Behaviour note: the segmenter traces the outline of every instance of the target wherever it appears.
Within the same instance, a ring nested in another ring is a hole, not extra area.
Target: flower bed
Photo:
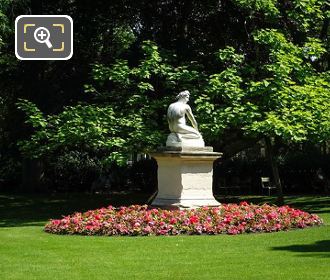
[[[91,210],[84,213],[75,213],[69,216],[66,216],[59,220],[50,220],[45,227],[45,232],[60,234],[103,235],[109,236],[124,235],[132,236],[141,235],[165,235],[194,234],[233,234],[263,232],[272,232],[321,225],[323,222],[318,216],[287,206],[278,207],[265,204],[261,206],[242,202],[239,204],[223,204],[219,207],[204,207],[196,209],[184,210],[173,210],[149,209],[147,205],[134,205],[127,207],[115,208],[111,206],[95,210]]]

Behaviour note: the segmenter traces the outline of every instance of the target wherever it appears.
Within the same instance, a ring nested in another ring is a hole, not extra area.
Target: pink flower
[[[52,224],[57,226],[58,225],[62,222],[59,220],[52,220],[51,222]]]
[[[267,217],[269,220],[276,219],[278,218],[278,214],[276,212],[272,212],[268,214],[267,213]]]
[[[150,211],[154,214],[158,214],[159,210],[158,212],[158,209],[153,209]]]
[[[87,235],[102,234],[110,236],[113,235],[167,235],[190,234],[231,234],[233,235],[245,232],[270,232],[295,228],[304,228],[309,226],[320,225],[324,222],[316,215],[312,215],[306,212],[286,206],[278,207],[265,204],[261,206],[249,204],[242,201],[239,205],[235,204],[222,204],[221,207],[204,207],[196,209],[174,210],[153,209],[149,210],[147,205],[134,205],[127,207],[115,208],[111,206],[83,213],[75,213],[70,216],[66,216],[59,220],[52,220],[44,226],[46,232],[62,234],[83,234]]]
[[[232,235],[235,235],[239,233],[239,230],[237,228],[233,227],[229,229],[228,228],[228,233]]]
[[[242,203],[241,201],[239,205],[242,206],[249,206],[249,205],[246,201],[242,201]]]
[[[150,233],[152,232],[152,228],[150,226],[146,226],[143,230],[144,232],[149,234]]]
[[[175,218],[171,218],[170,220],[170,224],[172,224],[172,225],[176,223],[177,221],[177,219]]]

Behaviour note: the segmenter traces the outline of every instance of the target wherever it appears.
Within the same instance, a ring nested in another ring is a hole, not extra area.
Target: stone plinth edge
[[[167,209],[194,209],[203,207],[207,206],[208,207],[219,207],[221,204],[212,197],[211,197],[207,199],[204,198],[200,199],[197,198],[193,199],[171,199],[157,198],[152,202],[151,207]]]
[[[215,160],[222,157],[221,156],[224,154],[217,152],[213,152],[213,148],[211,147],[195,148],[197,147],[163,147],[165,148],[161,148],[154,152],[150,153],[151,156],[155,158],[159,158],[159,159],[168,157],[175,158],[183,158],[201,160]]]
[[[181,147],[171,146],[167,146],[163,147],[159,147],[157,150],[157,152],[213,152],[213,147],[209,146],[203,147],[195,147],[185,146]]]

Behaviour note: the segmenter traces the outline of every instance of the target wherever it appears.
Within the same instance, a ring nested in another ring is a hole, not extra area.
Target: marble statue
[[[177,101],[173,103],[168,107],[167,116],[168,123],[169,125],[170,133],[167,139],[166,146],[179,147],[204,147],[205,145],[204,141],[201,134],[198,130],[198,126],[194,116],[190,107],[187,103],[189,100],[190,92],[187,90],[180,92],[177,96]],[[193,126],[186,125],[186,116],[187,116],[192,125]]]
[[[223,153],[213,152],[213,147],[206,147],[201,134],[198,130],[198,125],[190,107],[188,104],[190,93],[186,90],[181,92],[177,96],[177,101],[168,106],[167,117],[170,133],[167,138],[166,147],[162,147],[150,155],[157,161],[158,169],[157,173],[158,191],[151,205],[154,207],[162,207],[166,209],[173,209],[196,208],[205,206],[216,207],[221,204],[214,198],[212,189],[213,183],[213,162],[221,157]]]

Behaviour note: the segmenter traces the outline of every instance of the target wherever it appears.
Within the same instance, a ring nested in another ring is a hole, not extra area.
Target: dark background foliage
[[[120,189],[138,186],[149,191],[155,188],[155,163],[144,161],[123,168],[105,160],[106,151],[92,148],[83,144],[73,147],[64,146],[49,154],[40,161],[27,159],[18,148],[17,142],[29,139],[36,129],[25,123],[26,116],[16,105],[20,99],[28,100],[39,108],[44,114],[55,115],[60,114],[66,106],[75,106],[79,104],[125,104],[126,98],[124,90],[118,88],[116,83],[108,80],[99,86],[103,93],[108,91],[113,94],[104,98],[91,94],[85,86],[95,85],[95,65],[111,65],[120,59],[126,59],[131,67],[136,67],[145,56],[142,46],[144,41],[151,40],[157,45],[165,61],[174,69],[183,65],[193,65],[200,76],[224,70],[231,66],[230,62],[219,64],[215,57],[218,50],[230,46],[245,57],[245,66],[240,68],[242,79],[260,79],[267,76],[263,68],[264,64],[269,63],[269,51],[266,46],[258,45],[253,38],[258,30],[270,28],[279,30],[290,42],[301,47],[309,37],[316,38],[322,42],[326,51],[312,65],[319,73],[329,71],[329,6],[326,1],[267,0],[259,1],[237,0],[178,1],[170,0],[157,1],[101,0],[61,1],[25,0],[19,1],[3,0],[0,4],[0,174],[3,188],[11,189],[20,186],[26,189],[89,191],[99,183],[106,187],[107,174],[133,174],[126,181],[111,183],[114,188]],[[72,17],[74,24],[74,55],[69,61],[18,61],[14,55],[14,22],[16,17],[23,14],[66,14]],[[272,174],[259,159],[261,135],[247,135],[230,123],[226,129],[209,141],[216,149],[224,152],[225,158],[215,170],[219,177],[229,177],[226,184],[235,185],[235,180],[250,182],[250,190],[259,191],[259,177],[263,174]],[[325,135],[318,144],[304,145],[297,143],[285,143],[280,139],[273,139],[281,174],[289,181],[291,177],[299,178],[302,171],[308,177],[314,176],[320,167],[329,179],[329,138]],[[195,99],[205,87],[202,80],[194,79],[185,82],[181,77],[174,86],[169,86],[163,78],[153,75],[148,81],[153,85],[154,91],[145,90],[154,107],[152,117],[161,131],[166,129],[165,108],[168,101],[185,85],[194,86],[192,94]],[[313,183],[300,182],[283,183],[298,191],[314,190]],[[131,108],[127,105],[126,110],[140,110],[136,104]],[[314,152],[311,159],[309,152],[312,145]],[[247,151],[248,156],[242,156],[242,151]],[[255,149],[255,153],[249,154],[249,149]],[[149,123],[146,130],[156,124]],[[222,105],[223,100],[214,100]],[[158,105],[157,100],[163,100]]]

